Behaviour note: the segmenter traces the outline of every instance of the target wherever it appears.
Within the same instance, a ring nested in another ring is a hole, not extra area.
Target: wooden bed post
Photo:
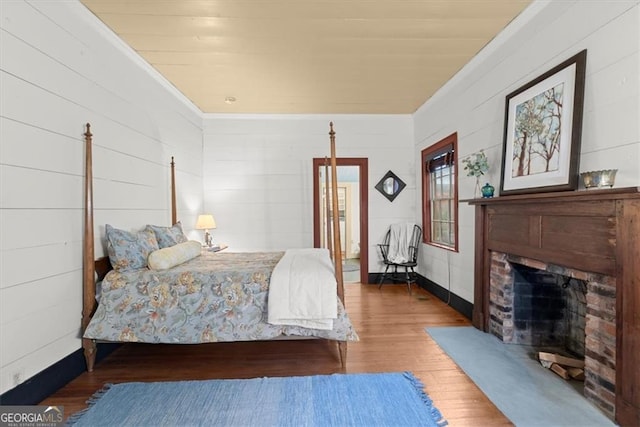
[[[333,213],[332,217],[333,229],[334,261],[338,295],[346,309],[344,298],[343,270],[342,261],[341,241],[340,237],[338,191],[337,180],[337,166],[335,142],[335,133],[333,127],[333,122],[330,122],[330,134],[331,151],[332,199],[332,205]],[[346,367],[347,345],[347,341],[338,341],[338,348],[342,367]]]
[[[174,158],[172,155],[171,160],[171,217],[171,225],[177,224],[177,210],[176,197],[175,174],[175,165]]]
[[[333,252],[332,233],[331,222],[332,224],[331,215],[330,196],[331,192],[331,188],[329,182],[329,162],[327,157],[325,155],[325,204],[326,212],[325,216],[326,220],[326,229],[327,239],[326,244],[329,251],[330,258],[333,259]]]
[[[90,124],[86,123],[85,142],[85,190],[84,223],[83,274],[83,296],[82,327],[83,335],[96,308],[95,291],[94,239],[93,212],[93,188],[92,184],[93,180],[92,167],[92,135],[90,131]],[[96,357],[96,345],[95,340],[82,338],[82,345],[87,366],[89,372],[93,371]]]
[[[341,240],[340,236],[339,217],[338,191],[337,180],[337,165],[335,143],[335,133],[333,129],[333,124],[331,121],[330,124],[331,158],[332,192],[332,211],[333,235],[334,257],[335,271],[338,288],[338,295],[344,304],[343,270],[342,263]]]

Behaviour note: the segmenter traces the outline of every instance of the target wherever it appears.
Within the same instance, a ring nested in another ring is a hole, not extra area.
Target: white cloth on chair
[[[390,235],[387,259],[393,263],[404,263],[410,261],[409,247],[413,233],[414,224],[410,223],[399,223],[390,225]]]

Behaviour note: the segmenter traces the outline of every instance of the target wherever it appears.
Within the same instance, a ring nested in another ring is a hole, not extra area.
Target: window
[[[458,251],[458,215],[457,210],[458,202],[457,179],[457,134],[456,132],[422,151],[423,195],[423,218],[424,242],[436,246],[455,251]]]

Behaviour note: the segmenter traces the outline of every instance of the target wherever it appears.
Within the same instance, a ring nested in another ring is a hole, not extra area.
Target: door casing
[[[368,158],[336,158],[336,166],[357,166],[359,169],[359,190],[360,214],[359,220],[360,234],[360,283],[364,284],[368,284],[368,178]],[[314,200],[313,205],[314,233],[314,247],[320,247],[321,237],[322,229],[321,231],[320,198],[320,187],[318,169],[325,166],[325,158],[313,158],[313,196]]]

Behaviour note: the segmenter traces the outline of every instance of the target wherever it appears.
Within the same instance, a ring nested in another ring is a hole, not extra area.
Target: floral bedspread
[[[185,263],[165,271],[156,271],[145,269],[124,272],[110,271],[102,282],[100,302],[94,315],[84,334],[85,338],[122,342],[173,343],[197,343],[231,341],[249,341],[270,339],[282,335],[308,336],[344,341],[357,341],[358,337],[340,300],[336,297],[338,305],[338,317],[334,322],[333,330],[318,330],[292,326],[272,325],[267,323],[267,303],[269,280],[273,269],[284,252],[251,253],[205,253]]]

